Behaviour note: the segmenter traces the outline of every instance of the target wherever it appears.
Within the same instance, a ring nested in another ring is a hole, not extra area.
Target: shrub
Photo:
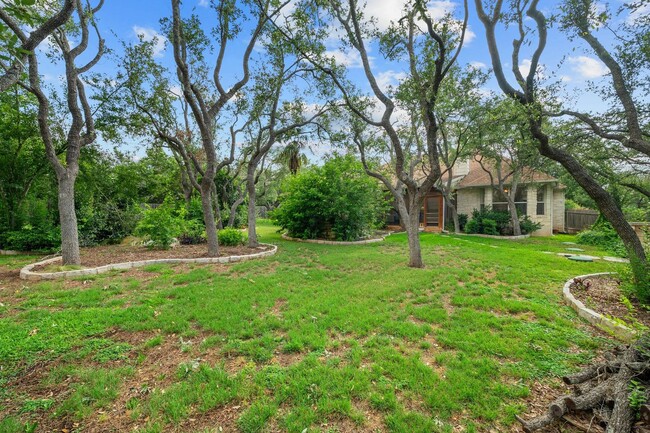
[[[194,219],[189,220],[185,221],[182,233],[178,236],[178,240],[180,244],[185,245],[191,245],[205,243],[207,240],[206,235],[205,226],[202,221],[198,221]]]
[[[460,230],[463,231],[468,221],[468,215],[466,214],[461,214],[458,214],[458,218],[459,222]]]
[[[237,246],[245,244],[247,240],[246,234],[242,231],[238,229],[229,227],[219,230],[218,235],[218,240],[220,245],[227,246]]]
[[[465,228],[465,232],[469,234],[478,234],[480,231],[480,226],[478,220],[474,219],[471,220],[466,223]]]
[[[124,208],[119,206],[114,202],[107,202],[93,203],[82,207],[79,212],[79,240],[81,246],[93,246],[102,243],[107,243],[109,244],[118,243],[133,232],[139,220],[142,216],[142,210],[137,206],[128,206]]]
[[[541,223],[532,221],[529,217],[530,216],[524,215],[520,220],[520,227],[523,235],[524,234],[528,234],[538,230],[541,229],[542,225]]]
[[[4,232],[0,238],[0,247],[4,249],[22,251],[35,251],[40,250],[49,251],[58,249],[61,244],[60,229],[55,227],[36,227],[26,224],[18,231]]]
[[[367,176],[360,162],[350,156],[337,156],[327,161],[323,166],[304,170],[289,179],[279,207],[270,215],[290,236],[306,239],[323,238],[341,240],[356,240],[370,234],[372,230],[382,225],[388,208],[386,199],[377,181]]]
[[[184,207],[179,210],[174,209],[171,198],[166,198],[162,205],[155,208],[148,207],[145,211],[143,216],[136,227],[135,234],[144,238],[149,242],[149,247],[166,249],[170,247],[175,238],[183,232],[185,224],[185,218],[186,211]]]
[[[513,231],[509,212],[492,210],[488,205],[480,210],[475,209],[472,213],[472,218],[465,226],[465,232],[473,234],[506,235],[511,235]],[[531,220],[526,214],[520,218],[520,227],[523,234],[527,234],[540,229],[542,224]]]
[[[611,225],[601,217],[597,221],[592,227],[577,234],[576,239],[578,243],[588,245],[598,246],[616,255],[624,257],[627,256],[627,252],[621,239]]]
[[[499,233],[498,229],[497,228],[497,222],[491,219],[483,219],[482,221],[483,233],[489,235],[498,235]]]
[[[482,210],[474,209],[472,213],[472,218],[465,226],[465,231],[468,233],[497,235],[506,234],[510,224],[510,215],[506,212],[492,210],[489,206],[485,206]],[[486,220],[487,222],[487,229],[486,226]]]

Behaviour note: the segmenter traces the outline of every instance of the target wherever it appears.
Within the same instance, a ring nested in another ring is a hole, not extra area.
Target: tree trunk
[[[79,246],[77,218],[75,208],[74,190],[76,175],[70,173],[70,170],[66,170],[65,174],[58,177],[58,208],[60,217],[61,233],[61,243],[63,265],[81,265]]]
[[[248,246],[252,248],[258,247],[259,245],[256,232],[256,197],[255,178],[254,173],[248,173],[247,179],[248,207]]]
[[[409,267],[419,268],[423,268],[424,264],[422,260],[419,232],[419,208],[411,208],[407,218],[402,218],[406,223],[406,229],[408,237],[409,249]]]
[[[218,238],[212,204],[212,193],[211,180],[209,183],[205,182],[202,182],[201,187],[201,198],[204,221],[208,246],[208,257],[217,257],[219,254]]]
[[[521,236],[521,228],[515,202],[509,198],[509,210],[513,232],[513,236]]]
[[[213,207],[216,218],[216,226],[218,230],[224,229],[223,228],[223,223],[219,201],[217,192],[216,185],[213,183],[211,195],[213,203]]]
[[[461,232],[458,214],[456,206],[448,196],[445,196],[445,200],[447,204],[447,206],[450,210],[454,227],[454,231],[455,233],[459,233]]]

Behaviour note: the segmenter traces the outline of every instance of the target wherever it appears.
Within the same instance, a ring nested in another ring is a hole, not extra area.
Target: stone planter
[[[597,273],[579,276],[569,279],[565,284],[563,288],[563,298],[568,305],[577,312],[579,316],[585,319],[593,325],[611,334],[618,339],[627,342],[631,342],[637,338],[637,332],[619,323],[600,314],[593,310],[588,308],[580,301],[573,296],[570,289],[575,279],[581,279],[616,274],[609,272]]]
[[[88,268],[77,270],[46,273],[33,272],[32,269],[38,266],[51,264],[60,261],[61,257],[52,258],[28,265],[22,268],[20,272],[20,279],[36,281],[42,280],[63,279],[94,275],[108,272],[114,270],[124,270],[156,264],[168,264],[191,263],[203,264],[222,263],[231,263],[272,256],[277,253],[277,246],[269,244],[259,244],[271,247],[270,250],[248,255],[221,257],[193,258],[181,258],[157,259],[110,264],[94,268]]]

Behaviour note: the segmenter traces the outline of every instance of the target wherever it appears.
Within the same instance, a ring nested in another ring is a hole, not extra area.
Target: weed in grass
[[[48,410],[54,403],[54,399],[37,399],[33,400],[28,400],[24,402],[22,407],[20,411],[22,413],[42,411]]]

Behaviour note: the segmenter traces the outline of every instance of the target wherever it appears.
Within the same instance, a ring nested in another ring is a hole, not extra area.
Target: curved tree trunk
[[[208,182],[202,182],[201,187],[201,200],[208,246],[208,257],[217,257],[219,254],[218,238],[212,204],[212,189],[211,185],[212,181]]]
[[[252,248],[258,247],[259,243],[257,238],[256,227],[256,196],[255,179],[254,172],[252,173],[249,172],[247,178],[248,207],[248,246]]]
[[[62,246],[61,244],[63,265],[81,265],[79,246],[77,219],[75,209],[74,190],[76,175],[70,173],[68,168],[63,176],[59,176],[58,181],[58,207],[60,219]]]

